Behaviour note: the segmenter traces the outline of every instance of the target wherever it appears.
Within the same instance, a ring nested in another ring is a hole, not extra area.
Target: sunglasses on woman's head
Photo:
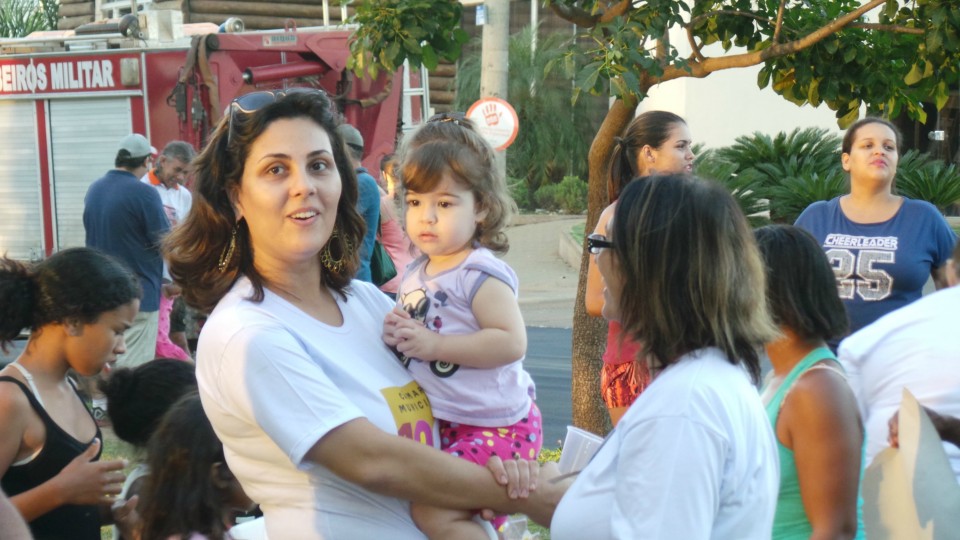
[[[609,248],[613,248],[613,243],[607,239],[604,235],[597,233],[587,236],[587,249],[590,254],[599,254],[601,249]]]
[[[296,87],[294,88],[271,90],[257,91],[242,95],[232,100],[229,110],[228,144],[232,138],[234,117],[238,113],[249,114],[275,102],[287,95],[300,94],[320,96],[329,101],[328,95],[324,90],[316,88]]]
[[[466,119],[464,112],[444,112],[435,114],[428,119],[426,123],[435,123],[452,122],[458,126],[463,124]]]

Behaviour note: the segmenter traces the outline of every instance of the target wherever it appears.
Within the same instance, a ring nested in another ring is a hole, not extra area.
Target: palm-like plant
[[[769,222],[768,201],[765,197],[762,177],[753,169],[747,169],[738,173],[739,164],[734,163],[718,158],[716,149],[703,152],[695,148],[696,159],[694,165],[697,176],[719,182],[734,196],[744,214],[753,226],[761,226]]]
[[[928,155],[912,150],[904,154],[898,165],[898,173],[896,179],[896,186],[899,193],[909,198],[924,200],[936,206],[941,212],[945,212],[947,208],[960,201],[960,171],[955,164],[948,164],[942,161],[933,159]]]
[[[830,200],[847,192],[847,177],[839,166],[834,170],[823,173],[817,172],[808,173],[803,176],[788,176],[781,178],[778,184],[767,187],[764,191],[769,197],[771,201],[771,214],[775,214],[772,208],[776,208],[775,219],[780,222],[793,223],[806,207],[816,201]]]
[[[0,0],[0,37],[23,37],[35,31],[46,30],[55,28],[58,15],[58,0]]]
[[[796,157],[805,171],[827,172],[838,165],[841,138],[823,128],[810,128],[802,129],[798,128],[789,133],[782,132],[773,137],[756,132],[753,135],[738,137],[733,145],[717,150],[717,157],[739,165],[741,170],[761,164],[777,163],[786,158]]]
[[[509,46],[509,76],[508,98],[517,113],[521,127],[517,137],[507,154],[507,176],[525,179],[532,194],[542,185],[557,184],[566,176],[587,177],[587,152],[595,131],[587,113],[587,100],[581,100],[575,105],[571,104],[571,81],[558,70],[547,72],[547,66],[565,51],[570,38],[560,33],[541,35],[535,48],[531,47],[535,28],[529,26],[511,36]],[[456,107],[465,111],[479,96],[480,64],[475,55],[460,62],[458,73]]]

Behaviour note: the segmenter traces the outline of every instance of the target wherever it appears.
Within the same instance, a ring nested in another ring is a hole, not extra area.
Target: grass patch
[[[135,466],[138,459],[140,458],[135,448],[121,440],[115,435],[111,429],[103,428],[102,433],[103,438],[102,442],[103,448],[102,447],[101,461],[109,461],[121,459],[127,460],[128,464],[124,471],[128,475]],[[112,540],[112,526],[105,526],[101,528],[101,540]]]
[[[569,233],[572,238],[576,241],[578,245],[582,245],[584,240],[585,234],[585,222],[575,224],[571,229]]]

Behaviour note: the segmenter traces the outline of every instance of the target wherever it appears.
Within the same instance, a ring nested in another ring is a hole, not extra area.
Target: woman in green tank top
[[[863,461],[864,440],[862,423],[854,396],[834,355],[826,345],[827,340],[844,336],[849,325],[837,292],[834,274],[823,251],[809,233],[792,226],[774,225],[756,230],[756,238],[767,267],[767,295],[772,315],[782,331],[782,337],[765,346],[773,368],[763,388],[763,399],[778,441],[781,481],[772,535],[773,540],[864,538],[858,493]]]

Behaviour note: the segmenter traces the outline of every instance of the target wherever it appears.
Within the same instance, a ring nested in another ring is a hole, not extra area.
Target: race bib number
[[[404,386],[384,388],[381,391],[392,413],[397,429],[398,435],[430,446],[434,445],[433,429],[434,425],[434,419],[429,401],[425,392],[417,382],[413,381]]]

